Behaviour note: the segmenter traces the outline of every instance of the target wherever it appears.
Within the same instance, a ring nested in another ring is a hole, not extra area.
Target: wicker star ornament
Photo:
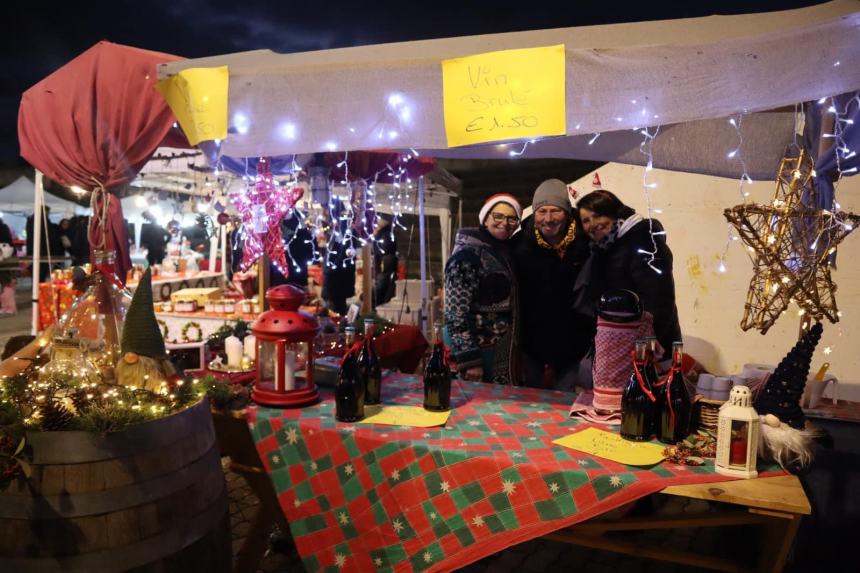
[[[801,313],[817,320],[825,318],[834,323],[840,319],[834,295],[836,287],[831,278],[830,257],[835,253],[837,246],[860,222],[860,216],[851,213],[837,212],[817,208],[817,195],[814,184],[813,159],[803,150],[796,156],[781,159],[774,198],[769,205],[751,203],[738,205],[725,210],[724,215],[736,229],[740,238],[747,248],[753,264],[753,273],[740,326],[745,331],[754,328],[765,334],[793,301],[800,307]]]

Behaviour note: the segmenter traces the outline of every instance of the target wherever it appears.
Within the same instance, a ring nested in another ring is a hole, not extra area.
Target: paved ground
[[[700,573],[702,569],[685,567],[593,550],[547,540],[537,540],[524,543],[486,558],[460,570],[461,573],[507,573],[511,572],[538,573],[548,571],[574,573]],[[234,556],[238,551],[247,533],[259,502],[240,476],[227,470],[225,461],[225,473],[229,494]],[[637,539],[680,549],[689,549],[693,547],[713,547],[716,541],[713,532],[705,529],[673,530],[670,535],[659,533],[641,534]],[[260,564],[259,573],[303,573],[304,569],[298,556],[287,541],[280,540],[275,543],[277,549],[271,549]],[[695,502],[670,501],[669,497],[665,495],[667,503],[661,511],[681,512],[694,509]],[[276,531],[270,538],[278,540],[282,537]]]

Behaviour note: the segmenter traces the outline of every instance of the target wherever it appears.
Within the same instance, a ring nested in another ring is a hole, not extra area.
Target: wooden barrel
[[[186,410],[107,435],[78,432],[29,432],[27,437],[33,451],[32,478],[23,484],[15,483],[0,495],[0,572],[71,571],[93,572],[102,571],[229,571],[231,567],[231,541],[226,487],[207,399]]]

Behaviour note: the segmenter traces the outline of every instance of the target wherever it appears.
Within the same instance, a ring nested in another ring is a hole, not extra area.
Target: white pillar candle
[[[240,367],[243,354],[243,346],[241,341],[235,336],[230,336],[225,339],[225,350],[227,357],[228,366],[235,367]]]
[[[253,335],[247,335],[243,341],[244,350],[244,354],[253,360],[255,359],[256,349],[256,337]]]
[[[286,350],[285,355],[284,374],[285,372],[285,384],[284,386],[286,390],[295,390],[296,355],[294,351]]]

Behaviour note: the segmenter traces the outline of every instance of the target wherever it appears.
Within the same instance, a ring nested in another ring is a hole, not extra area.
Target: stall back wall
[[[756,329],[745,332],[739,326],[752,272],[752,264],[739,240],[730,244],[725,261],[727,272],[721,274],[718,269],[727,238],[727,228],[723,210],[741,202],[738,180],[654,169],[648,175],[648,180],[658,184],[651,192],[652,206],[662,210],[656,217],[663,223],[674,258],[674,273],[677,305],[686,349],[714,373],[739,373],[744,364],[750,362],[776,364],[796,341],[800,319],[794,304],[763,337]],[[838,285],[835,296],[843,317],[837,325],[824,321],[824,333],[813,358],[813,373],[824,362],[830,362],[830,372],[839,379],[839,397],[860,402],[860,330],[857,323],[860,313],[860,238],[850,235],[838,248],[838,267],[833,272],[833,280]],[[612,191],[641,214],[648,213],[642,186],[644,168],[611,162],[597,170],[604,188]],[[843,211],[860,212],[860,176],[841,180],[836,195]],[[767,203],[773,198],[774,181],[758,181],[743,188],[750,192],[749,201]],[[580,192],[592,190],[593,171],[573,183]],[[833,349],[830,355],[823,354],[826,347]]]

